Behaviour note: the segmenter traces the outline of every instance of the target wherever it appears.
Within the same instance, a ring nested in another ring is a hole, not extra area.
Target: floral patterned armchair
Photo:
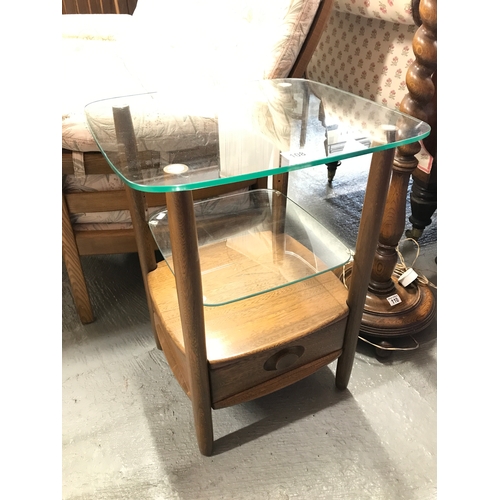
[[[326,27],[308,66],[306,74],[308,78],[339,88],[393,108],[408,112],[417,112],[421,118],[431,124],[433,131],[416,156],[419,166],[412,172],[413,181],[410,199],[412,213],[410,218],[413,228],[407,231],[407,236],[418,239],[425,227],[431,223],[431,218],[437,207],[437,178],[436,121],[435,104],[437,84],[436,60],[415,61],[414,42],[421,46],[423,58],[436,55],[436,37],[437,29],[436,0],[334,0],[334,6]],[[424,84],[406,103],[412,105],[401,110],[401,104],[408,93],[407,80],[409,74],[415,85]],[[415,36],[421,24],[420,11],[422,7],[432,25],[426,26],[423,33]],[[416,82],[420,76],[429,80],[432,74],[432,82]],[[332,167],[329,181],[333,178],[336,168]],[[430,47],[422,48],[421,43],[428,43]],[[429,64],[428,68],[422,69],[422,65]]]
[[[407,91],[405,80],[407,71],[414,59],[412,48],[412,41],[417,28],[413,19],[410,0],[334,0],[334,8],[307,70],[308,78],[345,90],[393,108],[399,109],[400,103]]]

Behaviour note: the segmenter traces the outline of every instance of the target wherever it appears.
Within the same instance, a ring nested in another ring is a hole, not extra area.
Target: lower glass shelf
[[[250,190],[194,203],[195,210],[204,300],[205,306],[218,306],[267,292],[317,275],[345,264],[351,259],[351,252],[338,238],[298,205],[278,191],[270,190]],[[157,211],[150,219],[149,225],[158,246],[170,269],[175,274],[172,258],[168,220],[168,209]]]

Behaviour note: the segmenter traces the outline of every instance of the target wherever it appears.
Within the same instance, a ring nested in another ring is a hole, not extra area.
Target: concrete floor
[[[82,258],[97,321],[85,326],[80,324],[73,305],[66,274],[63,268],[62,350],[63,398],[62,498],[66,500],[87,499],[97,500],[224,499],[266,500],[313,499],[427,500],[437,498],[436,435],[436,391],[437,331],[436,322],[415,337],[421,344],[417,350],[395,352],[387,361],[378,361],[371,346],[359,341],[349,389],[340,393],[334,386],[335,362],[295,385],[258,400],[230,408],[214,411],[215,455],[208,458],[198,454],[189,401],[175,381],[161,351],[157,350],[151,333],[138,261],[134,254]],[[346,243],[354,245],[353,231],[358,219],[366,165],[344,162],[331,188],[327,184],[324,166],[291,175],[290,196],[301,203],[323,223],[334,225]],[[414,267],[437,285],[437,216],[420,241],[420,255]],[[408,265],[416,252],[408,241],[400,246]]]

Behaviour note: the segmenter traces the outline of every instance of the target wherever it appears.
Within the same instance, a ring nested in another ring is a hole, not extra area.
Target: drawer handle
[[[303,346],[293,346],[281,350],[271,356],[264,364],[264,369],[267,371],[283,370],[288,368],[294,365],[297,361],[303,354],[305,350]]]

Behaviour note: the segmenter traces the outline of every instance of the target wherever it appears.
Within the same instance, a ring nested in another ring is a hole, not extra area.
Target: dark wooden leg
[[[406,237],[418,240],[427,226],[433,222],[431,218],[437,208],[437,163],[434,161],[431,173],[427,175],[423,175],[416,169],[412,175],[413,179],[413,183],[410,195],[411,213],[409,220],[413,227],[405,232]]]
[[[285,195],[286,197],[288,190],[288,185],[289,175],[290,174],[286,173],[285,174],[281,174],[273,176],[272,181],[272,185],[273,189],[278,191]]]
[[[328,183],[332,183],[334,178],[335,177],[338,166],[340,166],[341,162],[340,161],[336,161],[336,162],[329,163],[327,164],[328,178]]]
[[[93,322],[94,318],[87,287],[81,264],[80,258],[67,207],[66,201],[63,194],[62,199],[62,253],[67,272],[76,309],[82,323],[87,324]]]
[[[166,193],[169,226],[171,238],[173,263],[186,356],[190,376],[189,385],[195,425],[199,449],[202,454],[208,456],[212,455],[213,439],[213,428],[211,410],[211,400],[205,334],[203,294],[196,225],[194,211],[192,193],[185,191]]]
[[[432,223],[431,218],[437,208],[437,69],[433,75],[432,79],[435,89],[433,100],[425,108],[427,117],[427,121],[431,126],[431,134],[423,141],[426,149],[433,158],[432,166],[430,172],[425,172],[417,168],[412,172],[413,182],[410,196],[411,208],[411,215],[409,219],[412,224],[412,229],[406,232],[406,236],[417,240],[422,234],[425,228]]]
[[[378,152],[373,154],[366,190],[353,263],[350,269],[349,292],[347,302],[350,310],[342,354],[338,360],[336,375],[336,386],[340,389],[346,389],[351,374],[369,281],[383,216],[383,209],[385,205],[391,174],[391,168],[394,158],[394,149]]]

